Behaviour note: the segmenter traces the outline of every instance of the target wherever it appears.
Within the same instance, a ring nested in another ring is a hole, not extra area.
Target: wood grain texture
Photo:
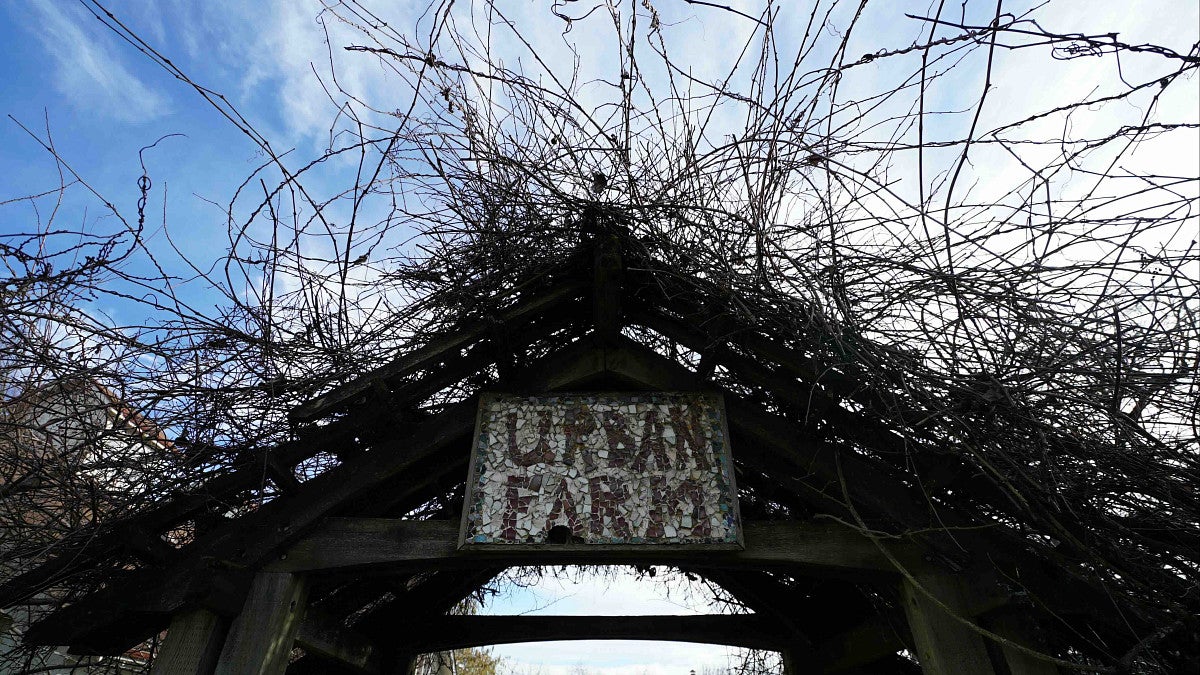
[[[998,635],[1026,647],[1041,651],[1045,650],[1045,644],[1037,630],[1037,626],[1029,621],[1029,617],[1023,616],[1018,611],[1001,611],[990,617],[989,628]],[[1004,660],[1011,675],[1059,675],[1059,669],[1055,664],[1008,645],[1000,645]]]
[[[380,673],[380,651],[377,645],[366,637],[345,628],[331,618],[309,611],[305,614],[294,641],[309,654],[332,660],[357,672],[369,674]]]
[[[465,330],[437,336],[424,345],[377,369],[298,406],[290,416],[297,421],[317,419],[338,405],[369,389],[377,381],[402,376],[436,362],[443,355],[460,349],[482,339],[499,328],[505,330],[515,330],[517,325],[560,306],[581,295],[584,291],[578,283],[564,283],[545,294],[521,301],[499,314],[495,323],[481,323]]]
[[[200,609],[178,614],[172,620],[165,639],[153,663],[152,675],[210,675],[215,667],[224,641],[227,622],[216,614],[207,610]]]
[[[910,629],[923,672],[927,675],[995,675],[982,636],[955,617],[970,617],[970,612],[963,586],[957,578],[941,574],[916,575],[916,581],[926,591],[935,597],[952,612],[953,616],[932,600],[906,577],[902,582],[902,597]]]
[[[287,573],[264,572],[256,575],[242,610],[231,626],[216,669],[216,675],[280,675],[286,670],[295,637],[304,613],[307,600],[307,584],[302,577]]]
[[[833,522],[774,521],[743,523],[747,547],[743,550],[708,550],[699,545],[650,545],[616,548],[578,544],[512,546],[510,550],[458,550],[457,545],[457,523],[449,521],[414,521],[362,518],[328,518],[304,538],[292,545],[269,569],[294,572],[388,570],[436,567],[440,569],[556,564],[685,564],[694,567],[738,568],[743,567],[805,567],[820,570],[890,575],[895,569],[873,542],[849,528]],[[917,569],[923,564],[919,549],[901,544],[888,544],[894,556]]]

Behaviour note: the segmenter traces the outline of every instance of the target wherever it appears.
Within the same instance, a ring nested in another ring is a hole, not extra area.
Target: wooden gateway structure
[[[415,654],[506,642],[606,638],[696,641],[781,651],[792,673],[987,673],[1025,675],[1058,672],[1051,658],[1086,657],[1097,635],[1109,645],[1129,645],[1127,625],[1104,593],[995,516],[1012,507],[951,442],[919,444],[872,413],[884,398],[877,384],[862,379],[851,360],[829,362],[817,350],[739,318],[738,299],[701,274],[686,276],[641,253],[622,231],[592,235],[556,269],[515,287],[487,318],[428,338],[387,365],[325,393],[294,411],[295,440],[245,456],[241,466],[186,494],[170,495],[113,530],[96,534],[0,588],[0,602],[10,605],[80,568],[112,568],[109,583],[33,625],[25,640],[38,644],[69,644],[77,653],[119,653],[166,630],[155,668],[158,673],[405,673]],[[508,567],[561,564],[670,565],[718,584],[753,612],[735,615],[634,617],[456,616],[446,611]],[[278,497],[234,519],[219,506],[261,485],[264,474],[277,485]],[[337,455],[336,467],[301,483],[293,467],[318,453]],[[195,541],[175,548],[161,536],[184,523],[195,523]],[[586,404],[594,417],[566,430],[568,412]],[[434,409],[424,403],[446,390],[465,392]],[[634,494],[648,495],[649,508],[622,512]],[[666,396],[707,402],[703,415]],[[433,502],[432,517],[413,519],[414,509]],[[572,443],[594,456],[564,458]],[[641,488],[624,486],[658,470]],[[624,470],[595,478],[602,466]],[[289,663],[295,645],[305,654]]]

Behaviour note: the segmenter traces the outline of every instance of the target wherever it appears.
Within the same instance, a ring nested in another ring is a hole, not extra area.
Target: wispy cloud
[[[496,646],[492,651],[503,658],[501,671],[510,675],[684,675],[691,670],[698,672],[706,670],[726,671],[741,661],[732,649],[718,646],[690,643],[610,640],[606,641],[593,640],[547,643],[526,643]]]
[[[656,579],[639,578],[624,569],[601,575],[584,572],[566,576],[546,575],[533,585],[509,587],[481,610],[483,614],[596,615],[701,614],[715,611],[706,604],[707,590],[700,584],[660,568]],[[682,675],[690,670],[701,671],[708,667],[723,671],[728,664],[738,662],[740,650],[716,645],[655,641],[604,641],[587,640],[544,643],[523,643],[495,646],[492,652],[504,659],[504,672],[510,675]]]
[[[84,28],[84,16],[59,4],[38,2],[28,4],[30,14],[26,29],[36,36],[54,63],[53,78],[55,87],[73,107],[121,122],[142,122],[158,118],[169,112],[170,105],[166,98],[149,87],[124,65],[118,51],[109,44],[109,37]]]

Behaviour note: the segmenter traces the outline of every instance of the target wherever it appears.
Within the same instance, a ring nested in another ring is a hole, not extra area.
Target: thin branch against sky
[[[1200,179],[1196,6],[1180,1],[1169,14],[1112,6],[975,2],[900,7],[893,3],[602,3],[444,3],[382,8],[349,0],[310,7],[295,3],[162,6],[157,3],[5,6],[7,43],[25,45],[5,62],[6,154],[0,160],[0,250],[5,266],[6,391],[18,391],[32,373],[87,373],[146,411],[185,446],[217,449],[175,472],[142,477],[121,514],[203,472],[220,475],[248,447],[266,447],[290,434],[285,413],[314,393],[376,365],[432,329],[472,318],[478,298],[499,303],[576,238],[578,210],[596,204],[620,213],[647,248],[715,284],[770,303],[794,302],[802,321],[836,335],[870,369],[907,371],[921,404],[941,414],[935,434],[944,439],[967,435],[973,410],[947,404],[965,391],[1014,409],[1048,411],[1031,425],[1103,439],[1101,461],[1158,480],[1138,493],[1112,478],[1091,507],[1124,523],[1157,516],[1154,509],[1196,465],[1197,208]],[[1088,549],[1100,567],[1135,584],[1139,578],[1111,545]],[[1022,461],[988,446],[978,454],[999,483]],[[464,384],[422,403],[431,409],[470,390]],[[792,331],[800,319],[779,313],[770,329]],[[275,496],[265,479],[245,509]],[[1065,463],[1054,478],[1069,480],[1082,465]],[[304,467],[317,473],[336,461],[322,456]],[[1168,563],[1194,573],[1194,560]]]

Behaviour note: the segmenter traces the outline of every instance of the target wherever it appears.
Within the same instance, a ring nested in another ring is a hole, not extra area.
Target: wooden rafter
[[[351,382],[336,388],[296,408],[292,415],[293,419],[300,421],[318,419],[337,407],[369,390],[374,382],[403,376],[421,369],[450,353],[471,345],[496,331],[510,330],[533,317],[541,315],[556,309],[583,294],[585,288],[577,283],[565,282],[545,294],[522,300],[498,315],[494,323],[484,323],[447,335],[438,336],[423,346]]]
[[[1027,542],[997,527],[981,531],[981,517],[930,500],[937,488],[990,487],[983,495],[996,508],[1004,502],[970,464],[948,449],[913,456],[899,435],[841,402],[869,407],[883,403],[844,363],[832,366],[748,328],[727,323],[700,328],[686,320],[688,299],[659,285],[653,273],[625,270],[618,256],[596,254],[591,288],[570,270],[546,292],[524,295],[490,322],[431,338],[424,346],[297,409],[293,419],[307,422],[344,410],[346,416],[270,450],[270,461],[250,455],[236,471],[208,482],[200,494],[180,496],[137,517],[133,525],[150,538],[203,510],[216,495],[231,495],[260,485],[263,463],[284,494],[257,511],[223,525],[176,554],[142,548],[151,568],[82,600],[36,625],[28,638],[53,643],[71,641],[84,650],[120,651],[188,608],[207,607],[231,615],[255,571],[362,575],[438,568],[437,582],[427,582],[363,616],[352,632],[340,633],[351,611],[311,622],[308,639],[336,644],[381,638],[377,631],[399,628],[404,601],[439,605],[432,594],[441,589],[444,599],[479,585],[475,574],[490,574],[507,565],[591,562],[698,564],[694,558],[647,548],[646,553],[612,556],[566,547],[530,552],[460,554],[454,547],[454,523],[406,521],[329,517],[400,514],[431,498],[443,499],[460,482],[476,409],[470,398],[418,422],[411,409],[429,396],[489,368],[556,330],[567,345],[495,383],[498,390],[543,391],[596,388],[715,389],[711,379],[620,335],[623,326],[637,325],[701,355],[707,367],[718,365],[753,391],[768,391],[775,403],[816,416],[837,428],[827,433],[763,411],[760,405],[724,392],[737,460],[747,471],[767,476],[807,508],[842,520],[747,525],[747,551],[705,555],[703,563],[733,587],[749,578],[729,571],[779,567],[819,574],[895,577],[898,562],[909,576],[943,580],[947,569],[996,566],[1057,611],[1104,611],[1102,594],[1029,550]],[[832,667],[861,666],[843,653],[879,627],[872,617],[814,646],[803,641],[803,626],[789,621],[761,590],[741,588],[739,597],[784,628],[772,636]],[[101,547],[65,549],[86,555],[65,555],[0,588],[0,602],[119,550],[117,533],[107,533]],[[295,464],[321,451],[338,451],[343,464],[305,483],[288,479]],[[504,641],[504,629],[473,627],[493,642]],[[578,622],[577,631],[604,631],[600,619]],[[881,640],[872,647],[881,656],[895,651],[896,641]],[[407,650],[452,644],[436,636]],[[325,655],[352,664],[354,659],[330,646]],[[922,479],[934,478],[920,486],[912,482],[912,462]],[[925,606],[922,616],[936,624],[936,613]],[[850,525],[861,521],[872,529],[864,532]],[[594,332],[584,337],[589,318]]]

